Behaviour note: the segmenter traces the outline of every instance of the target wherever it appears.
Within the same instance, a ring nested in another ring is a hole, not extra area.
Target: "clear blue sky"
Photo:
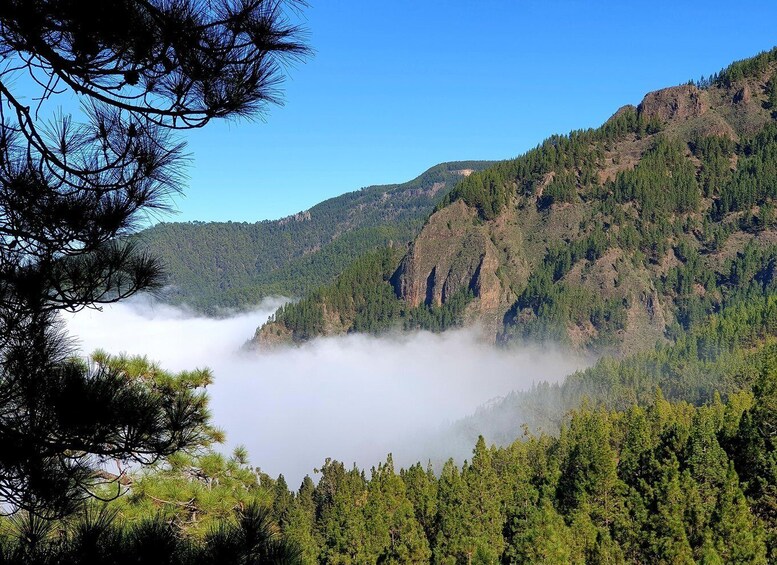
[[[777,45],[777,2],[662,1],[644,2],[601,1],[435,0],[313,0],[303,15],[314,57],[292,69],[285,87],[285,106],[271,108],[264,121],[219,123],[186,135],[193,158],[186,195],[175,202],[181,213],[166,219],[174,221],[205,220],[253,221],[278,218],[308,208],[321,200],[368,185],[407,181],[438,162],[463,159],[504,159],[519,155],[553,133],[598,126],[625,103],[638,104],[646,92],[716,72],[732,61],[744,58]]]

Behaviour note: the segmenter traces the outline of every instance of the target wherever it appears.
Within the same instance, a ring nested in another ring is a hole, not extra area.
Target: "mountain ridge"
[[[270,295],[298,296],[330,281],[357,257],[373,248],[390,244],[402,245],[411,240],[433,208],[457,179],[490,165],[491,161],[456,161],[436,165],[407,183],[370,186],[325,200],[308,209],[280,219],[257,222],[165,222],[140,232],[136,238],[164,261],[168,274],[168,287],[161,295],[166,302],[181,303],[215,315],[219,310],[251,307]]]
[[[372,325],[374,332],[396,327],[427,327],[421,319],[439,320],[448,306],[467,294],[466,307],[457,306],[458,318],[432,330],[476,321],[488,327],[494,340],[504,343],[517,339],[556,341],[600,352],[628,353],[668,339],[748,291],[748,282],[735,273],[756,255],[768,261],[777,238],[774,221],[775,182],[774,157],[777,146],[777,53],[776,49],[734,64],[710,79],[647,93],[639,106],[623,106],[597,130],[575,131],[566,136],[553,136],[519,158],[501,162],[461,180],[442,200],[399,262],[375,284],[391,286],[398,301],[388,317]],[[336,331],[353,331],[361,300],[340,285],[336,302],[344,306],[320,305],[329,318],[339,318]],[[259,345],[281,325],[293,341],[309,337],[303,317],[291,314],[292,308],[279,313],[253,340]],[[771,285],[771,275],[763,273],[762,293]],[[329,290],[317,296],[336,298]],[[304,306],[316,317],[316,306]]]

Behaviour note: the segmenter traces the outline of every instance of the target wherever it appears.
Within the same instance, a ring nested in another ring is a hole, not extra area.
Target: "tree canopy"
[[[184,147],[174,131],[202,127],[212,119],[254,115],[280,99],[279,86],[287,63],[308,53],[299,30],[286,16],[298,3],[272,0],[165,1],[159,0],[74,1],[66,0],[13,0],[0,4],[0,49],[4,62],[0,80],[0,502],[44,516],[67,514],[107,459],[148,461],[200,443],[208,412],[198,389],[207,384],[206,374],[193,374],[158,380],[159,372],[135,372],[107,359],[88,364],[71,360],[72,350],[58,324],[57,311],[72,311],[118,300],[160,284],[161,264],[125,238],[146,212],[167,209],[169,196],[180,189]],[[84,115],[77,119],[54,110],[63,94],[77,97]]]

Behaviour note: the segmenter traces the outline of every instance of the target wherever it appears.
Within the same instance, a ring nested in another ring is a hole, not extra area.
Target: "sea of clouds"
[[[368,469],[383,460],[390,451],[400,466],[426,460],[428,447],[447,425],[475,411],[482,404],[513,391],[525,389],[539,381],[557,381],[590,361],[558,350],[534,347],[498,349],[485,343],[477,329],[456,330],[438,334],[419,332],[379,337],[352,335],[317,339],[303,346],[279,348],[263,352],[245,352],[240,347],[284,300],[269,299],[253,311],[216,319],[141,297],[106,307],[101,311],[87,310],[65,317],[67,327],[84,355],[99,348],[109,352],[145,355],[173,371],[209,366],[216,378],[209,391],[214,422],[228,433],[225,451],[238,444],[247,446],[252,463],[273,476],[283,473],[293,488],[328,457]],[[434,451],[462,459],[461,446],[435,446]]]

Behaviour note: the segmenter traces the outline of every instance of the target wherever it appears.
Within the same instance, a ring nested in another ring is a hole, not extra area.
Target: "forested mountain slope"
[[[649,93],[638,107],[623,106],[601,128],[552,137],[524,155],[463,178],[444,199],[406,252],[393,264],[366,260],[352,266],[348,279],[360,281],[357,288],[341,281],[277,312],[274,321],[258,331],[255,341],[299,340],[324,333],[364,330],[376,331],[399,326],[438,329],[475,320],[486,326],[494,340],[508,342],[514,338],[555,341],[599,351],[629,352],[651,347],[656,341],[671,340],[723,306],[772,292],[777,261],[775,203],[777,196],[777,49],[731,65],[710,79]],[[382,297],[382,308],[369,313],[365,293]]]
[[[397,469],[391,456],[369,471],[328,459],[294,491],[280,475],[276,481],[249,464],[241,448],[229,459],[215,453],[181,454],[153,471],[133,477],[130,494],[111,503],[120,531],[96,513],[69,528],[52,527],[40,546],[50,562],[114,563],[117,556],[151,555],[169,562],[224,562],[234,546],[255,557],[262,540],[298,548],[302,563],[770,563],[777,563],[777,256],[774,204],[777,193],[777,51],[733,65],[712,80],[649,94],[638,108],[625,108],[599,130],[551,139],[527,155],[466,178],[441,205],[409,248],[388,247],[362,255],[335,280],[275,314],[275,321],[259,331],[260,340],[300,340],[330,332],[377,331],[399,326],[440,329],[472,320],[486,321],[497,338],[527,337],[565,341],[583,347],[619,349],[625,358],[606,358],[560,383],[513,394],[457,424],[454,435],[470,435],[475,448],[467,462]],[[25,539],[0,536],[0,556],[23,554]],[[445,449],[450,444],[442,437],[435,447]]]
[[[393,244],[402,246],[412,239],[435,206],[459,179],[493,163],[482,161],[463,161],[439,164],[410,182],[394,185],[372,186],[327,200],[308,210],[280,220],[253,223],[213,222],[161,223],[140,233],[138,238],[165,262],[170,286],[163,296],[170,302],[180,302],[213,313],[220,308],[238,308],[252,305],[269,295],[299,296],[312,289],[329,282],[356,258],[372,248]]]
[[[369,471],[328,459],[316,470],[317,480],[306,477],[296,491],[280,475],[276,481],[249,465],[240,450],[229,461],[219,455],[182,456],[155,472],[136,477],[131,495],[112,503],[122,523],[135,525],[152,516],[172,526],[175,539],[192,540],[197,548],[210,542],[214,524],[258,499],[283,540],[301,550],[303,563],[633,563],[769,563],[777,559],[777,439],[777,296],[727,307],[702,322],[673,346],[659,345],[654,350],[619,360],[609,358],[557,385],[543,385],[530,392],[509,397],[504,403],[459,425],[472,425],[474,450],[464,463],[449,460],[436,466],[417,463],[403,470],[395,467],[392,455]],[[492,429],[482,427],[487,417],[510,415],[516,419],[504,422],[504,437],[491,437]],[[429,454],[433,459],[452,444],[443,438]],[[523,421],[545,430],[521,429]]]

